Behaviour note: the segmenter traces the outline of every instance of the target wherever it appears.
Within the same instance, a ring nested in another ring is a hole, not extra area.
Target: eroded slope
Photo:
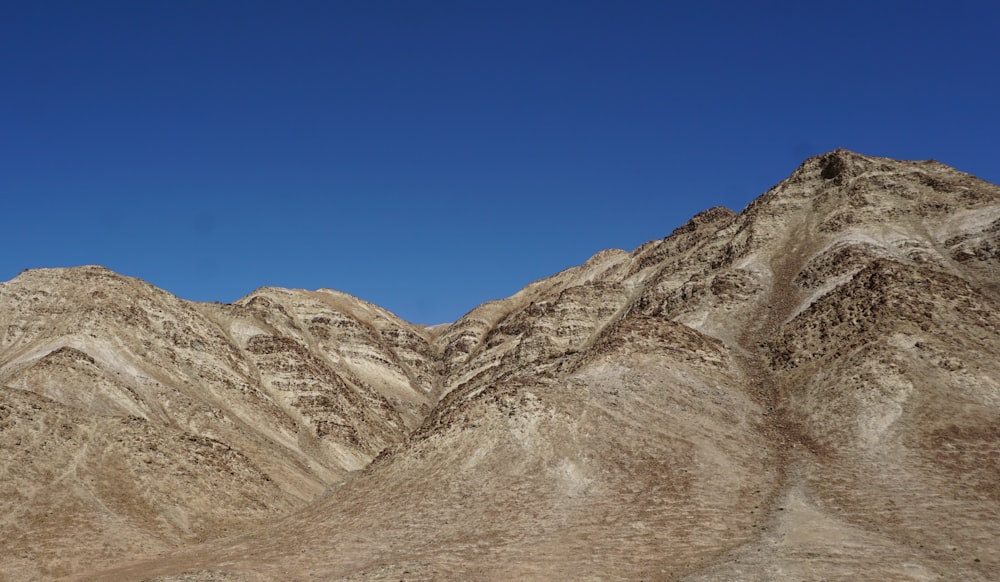
[[[280,422],[265,429],[273,441],[328,470],[327,484],[382,450],[373,462],[315,502],[268,526],[87,577],[97,579],[684,579],[988,579],[999,567],[1000,502],[990,486],[1000,477],[1000,387],[998,311],[1000,189],[935,162],[900,162],[839,150],[808,161],[738,215],[721,208],[703,212],[669,236],[632,251],[606,251],[579,266],[531,284],[511,298],[483,305],[437,334],[402,323],[381,309],[335,293],[264,289],[231,307],[197,306],[223,336]],[[67,342],[60,352],[37,349],[10,369],[13,383],[80,409],[85,399],[59,390],[74,377],[94,387],[89,402],[117,401],[122,414],[150,415],[137,399],[113,396],[123,390],[93,351]],[[64,375],[38,372],[43,363]]]
[[[49,577],[212,538],[258,524],[310,502],[351,471],[362,468],[385,447],[403,438],[426,414],[434,381],[433,351],[419,329],[361,301],[335,293],[263,289],[234,305],[191,304],[138,281],[93,266],[75,269],[29,271],[0,287],[0,381],[6,418],[1,432],[4,496],[0,529],[1,570],[13,580]]]

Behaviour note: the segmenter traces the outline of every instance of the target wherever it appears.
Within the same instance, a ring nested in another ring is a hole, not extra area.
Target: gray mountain
[[[738,214],[720,207],[705,211],[666,237],[631,251],[603,251],[584,264],[531,284],[512,297],[482,305],[451,325],[428,328],[409,324],[381,309],[338,292],[262,289],[232,305],[190,304],[143,283],[96,267],[30,271],[0,286],[0,504],[0,571],[11,580],[69,578],[114,580],[767,579],[992,579],[1000,562],[1000,316],[1000,188],[935,162],[901,162],[837,150],[811,159]]]

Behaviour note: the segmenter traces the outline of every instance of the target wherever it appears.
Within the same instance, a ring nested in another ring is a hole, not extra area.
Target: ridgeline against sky
[[[1000,456],[1000,321],[1000,187],[934,161],[898,161],[839,149],[809,159],[738,214],[719,206],[700,212],[665,238],[647,242],[632,252],[608,250],[529,285],[510,297],[480,305],[454,323],[430,327],[407,323],[385,309],[341,292],[263,288],[232,304],[192,303],[144,282],[100,267],[29,270],[0,286],[0,581],[81,580],[231,581],[236,580],[930,580],[995,581],[1000,567]]]
[[[38,1],[5,6],[0,22],[0,190],[6,207],[0,281],[26,268],[98,264],[147,280],[186,299],[230,302],[262,285],[341,289],[421,324],[455,320],[469,309],[609,247],[631,248],[667,233],[699,209],[720,204],[738,210],[807,156],[840,147],[902,159],[935,158],[994,182],[1000,182],[996,66],[1000,43],[994,29],[999,10],[993,3],[869,2],[836,5],[718,2],[686,6],[657,2],[352,3],[178,2],[163,3]]]

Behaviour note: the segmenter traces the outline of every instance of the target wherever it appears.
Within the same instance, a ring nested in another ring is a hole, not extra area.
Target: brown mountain
[[[739,214],[720,208],[704,211],[669,236],[632,251],[603,251],[584,264],[531,284],[513,297],[481,305],[451,326],[414,326],[377,307],[336,292],[263,289],[232,305],[194,304],[100,268],[28,271],[0,287],[0,504],[0,572],[10,580],[69,578],[113,580],[782,579],[989,580],[1000,570],[1000,236],[1000,188],[935,162],[900,162],[838,150],[809,160]]]

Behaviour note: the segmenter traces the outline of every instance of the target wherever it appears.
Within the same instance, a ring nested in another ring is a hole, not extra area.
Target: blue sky
[[[911,159],[934,158],[993,182],[1000,182],[1000,10],[994,2],[560,2],[383,2],[46,1],[0,2],[0,192],[4,209],[0,280],[13,278],[24,268],[101,264],[192,300],[229,302],[263,285],[338,289],[377,303],[416,323],[452,321],[481,302],[511,294],[529,282],[586,260],[602,248],[631,248],[665,235],[698,211],[720,204],[739,210],[810,156],[841,146],[871,155]]]

